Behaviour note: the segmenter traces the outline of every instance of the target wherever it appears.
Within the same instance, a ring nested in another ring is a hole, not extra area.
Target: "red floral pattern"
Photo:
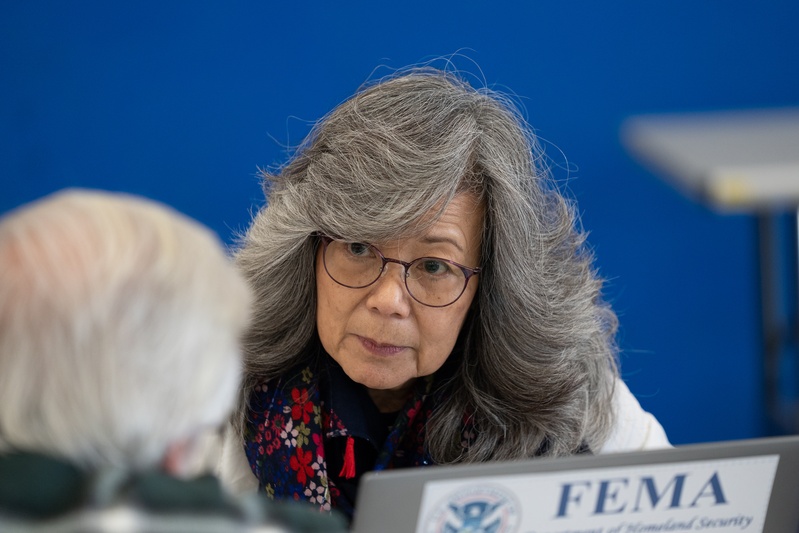
[[[350,436],[348,429],[337,413],[327,407],[320,392],[320,381],[314,368],[310,366],[286,373],[286,377],[263,383],[255,388],[250,399],[249,423],[245,429],[245,449],[252,470],[259,480],[260,488],[272,498],[310,501],[325,511],[337,506],[346,513],[351,512],[339,497],[341,493],[330,478],[326,461],[324,445],[325,439]],[[426,465],[432,463],[424,445],[426,422],[431,411],[428,391],[432,380],[428,380],[399,416],[378,455],[374,470]]]

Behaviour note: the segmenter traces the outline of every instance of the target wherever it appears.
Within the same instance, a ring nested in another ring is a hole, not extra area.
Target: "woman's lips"
[[[381,343],[365,337],[358,336],[359,340],[366,350],[377,355],[390,356],[395,355],[405,350],[407,347]]]

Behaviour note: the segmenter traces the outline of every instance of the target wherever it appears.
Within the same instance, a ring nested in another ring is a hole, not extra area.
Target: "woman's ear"
[[[182,439],[169,445],[162,462],[162,467],[164,471],[171,475],[178,477],[188,477],[190,469],[188,465],[189,461],[188,458],[191,454],[191,449],[194,447],[191,439]]]
[[[176,477],[187,478],[192,477],[212,471],[216,465],[221,448],[221,436],[218,431],[209,430],[205,432],[177,440],[168,446],[162,461],[162,469],[167,473]]]

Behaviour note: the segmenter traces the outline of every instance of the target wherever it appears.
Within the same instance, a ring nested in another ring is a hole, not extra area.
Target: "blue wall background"
[[[579,203],[601,273],[609,280],[606,293],[621,318],[622,374],[643,405],[660,419],[675,444],[763,435],[755,223],[749,216],[720,216],[688,200],[630,158],[619,143],[619,124],[632,114],[799,104],[799,1],[673,0],[662,2],[563,0],[374,3],[288,2],[81,2],[31,1],[0,4],[0,213],[68,185],[134,192],[165,202],[210,225],[227,242],[247,225],[250,213],[263,203],[256,168],[283,162],[287,146],[299,142],[312,122],[352,93],[364,80],[407,65],[458,52],[454,65],[484,77],[489,85],[515,93],[557,164],[556,175]]]

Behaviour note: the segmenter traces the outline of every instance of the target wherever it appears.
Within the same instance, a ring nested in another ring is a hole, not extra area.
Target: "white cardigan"
[[[599,451],[600,454],[672,447],[663,428],[651,413],[644,411],[623,380],[617,378],[614,394],[614,406],[616,413],[616,419],[615,426],[608,439]]]
[[[598,453],[602,454],[671,447],[663,428],[653,415],[644,411],[625,383],[620,378],[616,384],[614,396],[614,407],[616,411],[616,424],[610,436]],[[225,433],[216,473],[226,488],[235,494],[257,490],[258,481],[251,471],[243,449],[230,427]]]

